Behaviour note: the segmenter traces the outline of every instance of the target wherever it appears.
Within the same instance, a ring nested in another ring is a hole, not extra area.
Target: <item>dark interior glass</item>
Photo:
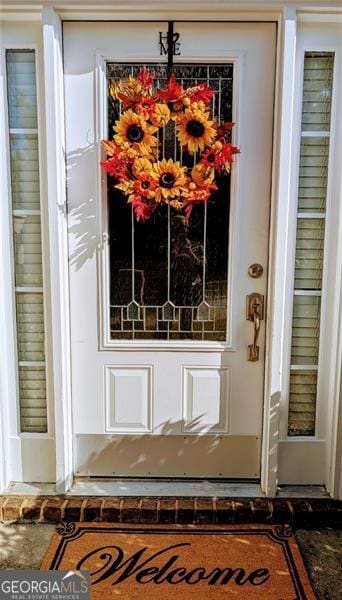
[[[205,340],[224,341],[227,335],[227,296],[230,177],[220,177],[217,181],[219,189],[212,196],[205,207],[202,203],[195,207],[188,222],[167,205],[154,213],[148,222],[137,222],[132,216],[131,208],[122,193],[115,189],[109,176],[108,183],[110,263],[111,339]],[[232,121],[232,100],[233,66],[229,65],[176,65],[173,69],[176,78],[186,87],[205,81],[216,91],[211,108],[214,117],[219,116],[220,121]],[[192,166],[194,158],[180,152],[179,145],[175,145],[174,126],[171,122],[165,129],[165,141],[160,136],[160,146],[163,156],[178,159],[183,165]],[[136,75],[142,65],[107,64],[108,81],[124,79],[130,74]],[[120,114],[120,105],[108,96],[108,138],[113,139],[113,127]],[[168,79],[166,65],[150,65],[161,87],[165,87]]]

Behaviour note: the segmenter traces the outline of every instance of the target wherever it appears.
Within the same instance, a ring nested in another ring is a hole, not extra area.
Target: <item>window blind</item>
[[[334,53],[328,52],[306,52],[304,58],[304,70],[298,196],[298,202],[294,286],[292,326],[291,357],[289,391],[288,436],[311,436],[315,434],[315,423],[319,358],[320,322],[325,234],[326,201],[327,187],[332,89],[333,79]]]
[[[46,384],[44,310],[41,229],[37,115],[36,69],[35,51],[31,50],[7,50],[6,55],[11,174],[13,235],[14,239],[14,260],[18,361],[18,378],[21,432],[45,433],[47,429],[47,407]]]

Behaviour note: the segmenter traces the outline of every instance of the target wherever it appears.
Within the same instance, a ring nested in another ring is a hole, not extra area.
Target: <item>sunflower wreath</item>
[[[215,92],[204,82],[186,89],[171,76],[165,89],[160,89],[155,86],[153,74],[143,67],[135,79],[132,75],[126,80],[111,84],[109,92],[113,100],[121,101],[122,111],[121,116],[115,123],[113,141],[102,141],[107,159],[100,163],[108,174],[114,179],[114,187],[124,194],[133,208],[137,220],[147,221],[159,206],[168,205],[188,218],[195,204],[207,202],[213,191],[218,189],[216,181],[217,176],[225,176],[229,174],[235,154],[240,150],[229,142],[233,122],[220,124],[210,116],[210,104]],[[180,147],[166,152],[176,138]],[[166,157],[171,154],[175,158]],[[183,160],[175,160],[177,156]]]

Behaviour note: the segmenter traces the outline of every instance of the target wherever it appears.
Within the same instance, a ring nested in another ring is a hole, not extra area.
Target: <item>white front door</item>
[[[248,361],[248,346],[253,343],[254,325],[246,317],[246,296],[256,292],[266,297],[271,173],[276,29],[275,23],[174,23],[177,42],[173,73],[185,84],[206,80],[217,91],[212,108],[217,119],[236,122],[233,139],[242,151],[233,166],[230,183],[221,185],[214,200],[195,208],[188,227],[168,211],[146,223],[133,221],[129,205],[115,193],[99,165],[101,138],[107,138],[119,110],[108,101],[107,82],[125,77],[145,64],[153,69],[163,85],[167,60],[159,43],[168,26],[166,22],[103,23],[64,23],[66,131],[69,232],[73,418],[75,473],[88,476],[260,477],[265,345],[265,320],[261,321],[258,362]],[[255,263],[264,267],[262,276],[254,278],[248,268]]]

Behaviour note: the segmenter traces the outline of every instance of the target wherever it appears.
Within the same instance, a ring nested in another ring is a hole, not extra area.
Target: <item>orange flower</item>
[[[155,197],[155,191],[157,184],[154,178],[146,172],[142,170],[133,184],[134,195],[140,197],[151,199]]]
[[[239,153],[240,151],[237,147],[233,146],[229,143],[222,143],[218,141],[210,148],[204,153],[202,157],[201,162],[205,167],[214,167],[216,170],[230,172],[230,166],[234,159],[234,155]]]

